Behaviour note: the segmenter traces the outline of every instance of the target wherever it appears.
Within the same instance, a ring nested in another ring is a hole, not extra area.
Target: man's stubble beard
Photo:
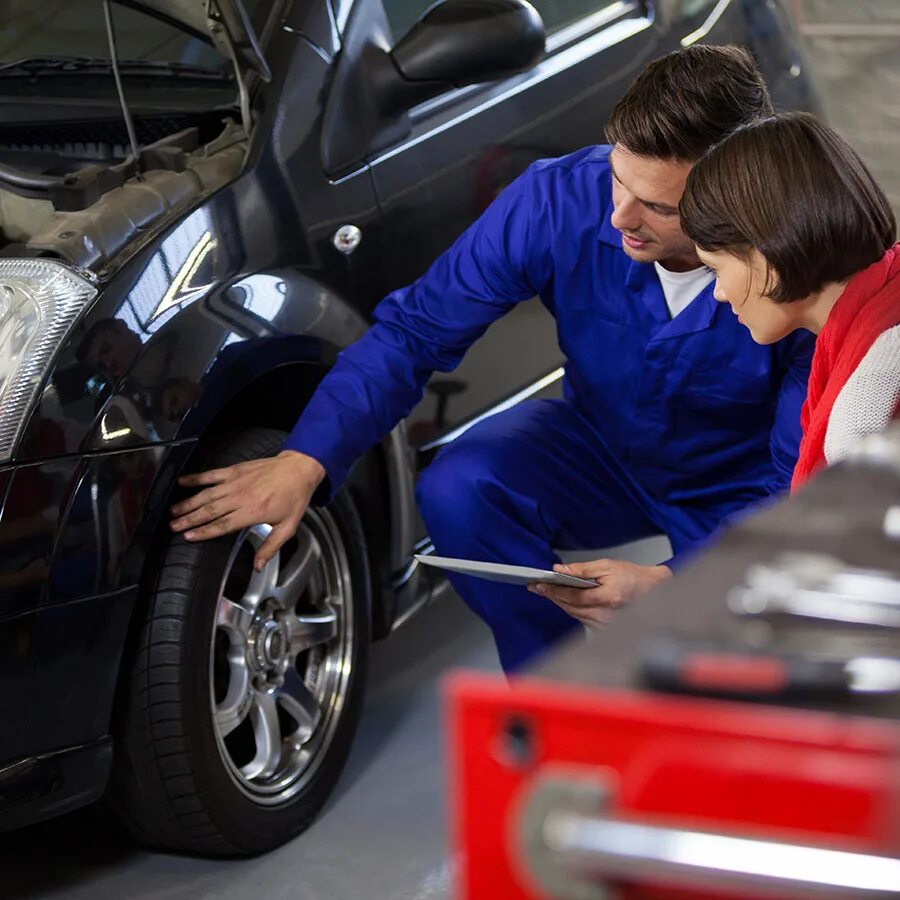
[[[628,257],[634,261],[641,263],[652,263],[657,262],[663,264],[669,260],[675,260],[681,265],[687,265],[691,267],[700,267],[702,264],[696,256],[693,243],[686,243],[683,247],[663,248],[657,241],[651,241],[646,249],[638,250],[628,247],[623,241],[622,248]]]

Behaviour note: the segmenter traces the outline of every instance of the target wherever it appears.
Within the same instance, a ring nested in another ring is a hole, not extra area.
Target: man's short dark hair
[[[736,46],[695,45],[671,53],[649,64],[636,80],[612,112],[606,130],[608,140],[639,156],[694,162],[710,147],[740,125],[772,113],[773,109],[765,82],[750,53]]]
[[[757,248],[770,267],[766,295],[777,302],[797,301],[817,292],[828,283],[842,282],[880,259],[896,239],[896,221],[890,203],[856,152],[831,128],[809,113],[782,113],[740,128],[709,151],[691,170],[679,208],[683,232],[704,251],[724,250],[744,257]]]

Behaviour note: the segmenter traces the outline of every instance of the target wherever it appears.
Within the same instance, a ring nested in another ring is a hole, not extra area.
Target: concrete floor
[[[354,749],[333,797],[316,823],[294,841],[263,858],[234,862],[210,861],[146,852],[115,840],[84,812],[2,836],[0,843],[0,896],[5,900],[121,900],[249,900],[442,900],[449,895],[450,877],[445,844],[443,740],[440,697],[440,679],[453,666],[499,671],[490,632],[453,596],[416,616],[389,640],[374,647],[368,697]]]

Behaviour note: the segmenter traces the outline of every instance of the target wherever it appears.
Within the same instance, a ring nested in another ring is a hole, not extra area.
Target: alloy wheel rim
[[[236,786],[255,803],[269,807],[289,801],[305,788],[326,756],[345,702],[352,668],[353,618],[351,575],[343,540],[332,515],[326,510],[308,510],[296,534],[258,574],[252,570],[252,557],[271,530],[266,524],[243,531],[235,542],[218,592],[210,653],[209,680],[213,728],[222,761]]]

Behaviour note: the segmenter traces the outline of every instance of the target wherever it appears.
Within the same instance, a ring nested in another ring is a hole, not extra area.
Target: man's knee
[[[485,501],[485,485],[496,482],[498,475],[493,452],[479,444],[450,445],[443,450],[419,478],[416,491],[420,510],[427,525],[432,528],[443,522],[475,522]]]

